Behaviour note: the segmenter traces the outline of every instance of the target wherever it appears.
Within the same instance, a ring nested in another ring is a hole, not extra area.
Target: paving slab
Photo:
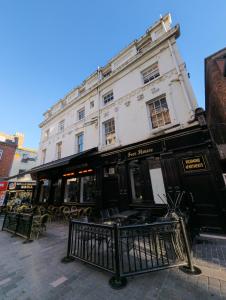
[[[193,247],[194,263],[202,269],[202,274],[198,276],[191,276],[182,272],[177,268],[154,272],[143,275],[128,278],[128,285],[123,289],[119,290],[115,290],[110,287],[108,283],[111,275],[86,264],[76,261],[66,264],[61,263],[61,259],[66,255],[68,228],[67,224],[51,222],[47,227],[47,231],[42,234],[39,239],[27,244],[23,244],[23,239],[19,237],[11,238],[11,234],[2,230],[0,233],[0,300],[57,300],[55,299],[74,300],[123,300],[127,299],[131,300],[142,299],[146,300],[153,299],[182,300],[190,299],[204,300],[213,299],[226,299],[226,239],[217,237],[207,236],[199,237],[195,239]],[[0,217],[0,227],[3,220]]]

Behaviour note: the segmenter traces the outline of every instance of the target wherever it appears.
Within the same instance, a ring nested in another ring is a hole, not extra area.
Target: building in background
[[[15,136],[10,136],[0,132],[0,181],[7,179],[9,177],[10,171],[12,166],[15,153],[16,149],[18,145],[18,138]]]
[[[195,223],[197,227],[220,228],[224,226],[224,218],[221,207],[221,196],[219,192],[222,182],[215,151],[206,123],[203,110],[197,108],[197,103],[188,76],[185,64],[178,51],[176,41],[180,34],[179,25],[171,27],[171,18],[169,14],[159,20],[142,35],[109,61],[109,63],[92,74],[81,84],[60,100],[44,114],[44,119],[40,126],[42,132],[38,157],[38,165],[32,171],[37,181],[34,199],[39,202],[74,204],[84,206],[95,206],[99,208],[116,207],[127,209],[131,207],[139,209],[145,208],[157,212],[167,203],[166,194],[169,190],[180,189],[192,192],[196,208]]]
[[[24,147],[24,135],[21,133],[17,133],[13,135],[6,134],[4,133],[0,133],[0,152],[2,148],[4,163],[5,167],[1,167],[1,159],[0,162],[0,173],[7,169],[7,172],[4,173],[3,179],[8,180],[8,199],[10,200],[17,197],[22,198],[31,198],[35,185],[35,181],[32,180],[31,175],[27,171],[34,167],[37,161],[37,151]],[[2,143],[7,143],[7,148],[3,149]]]
[[[205,82],[206,106],[207,122],[211,132],[214,140],[218,148],[225,179],[225,185],[226,183],[226,48],[225,48],[213,54],[205,59]]]

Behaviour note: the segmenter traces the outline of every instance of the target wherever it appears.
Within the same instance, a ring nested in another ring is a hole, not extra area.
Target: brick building
[[[224,173],[226,173],[226,48],[225,48],[213,54],[205,59],[205,91],[207,122],[211,132],[214,140],[217,146],[220,156],[222,168]]]
[[[4,141],[0,141],[0,180],[3,180],[8,177],[11,169],[14,157],[15,152],[17,147],[17,140],[14,141],[10,140],[6,140]]]

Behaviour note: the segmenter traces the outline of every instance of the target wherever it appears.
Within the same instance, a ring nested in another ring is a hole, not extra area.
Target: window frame
[[[80,153],[84,151],[84,132],[80,132],[80,133],[76,135],[76,153]],[[79,140],[82,136],[82,142],[80,145]],[[80,148],[81,146],[81,150]]]
[[[57,143],[56,144],[56,158],[57,160],[62,158],[62,141],[61,141]],[[60,151],[59,150],[60,148]],[[60,156],[59,154],[60,153]]]
[[[105,106],[109,103],[113,101],[114,101],[114,94],[113,90],[111,90],[109,91],[102,96],[103,105]]]
[[[83,107],[77,111],[77,117],[78,121],[80,121],[84,119],[85,117],[85,107]],[[82,114],[82,116],[79,115]]]
[[[0,159],[1,161],[4,151],[3,149],[0,149]]]
[[[42,150],[42,154],[41,158],[42,164],[45,164],[46,158],[46,152],[47,152],[46,148]]]
[[[60,133],[64,132],[65,126],[65,120],[64,119],[62,120],[58,123],[58,133]]]
[[[112,145],[116,143],[116,133],[115,122],[115,118],[113,117],[103,122],[103,133],[104,145],[109,146],[107,145]],[[113,135],[113,142],[111,143],[106,142],[108,141],[108,139],[109,135]],[[108,126],[107,131],[106,129],[106,125]],[[111,121],[112,124],[108,125]],[[112,130],[109,130],[110,129]]]
[[[172,124],[169,107],[167,102],[166,95],[163,95],[159,97],[152,100],[147,103],[148,108],[148,112],[152,128],[153,129],[157,129],[163,127],[167,125]],[[159,102],[159,105],[156,103]],[[152,109],[151,107],[152,105]]]
[[[153,64],[148,67],[141,72],[143,84],[147,84],[157,78],[160,77],[159,66],[158,67],[158,62],[157,62]],[[148,79],[145,79],[146,78]]]

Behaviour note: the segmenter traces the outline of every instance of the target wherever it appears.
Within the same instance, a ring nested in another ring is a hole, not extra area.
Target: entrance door
[[[220,208],[220,201],[214,179],[212,174],[206,172],[206,173],[191,175],[186,175],[184,178],[184,186],[187,190],[192,192],[194,199],[195,216],[194,217],[195,226],[204,230],[209,231],[222,231],[222,228],[224,228],[223,214]]]
[[[165,188],[163,178],[162,172],[161,168],[155,168],[149,170],[150,174],[152,187],[154,202],[157,204],[166,204],[167,201],[166,196]]]

